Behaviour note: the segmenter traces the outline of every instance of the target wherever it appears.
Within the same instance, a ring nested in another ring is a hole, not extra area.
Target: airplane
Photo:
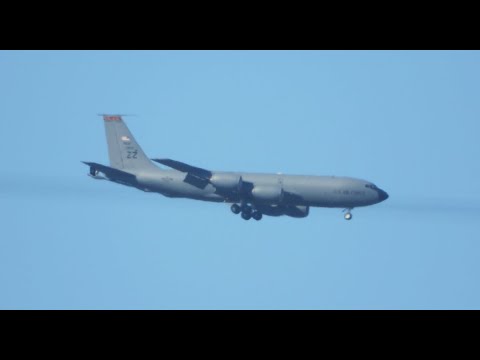
[[[121,115],[112,115],[102,114],[105,126],[110,166],[89,162],[82,162],[90,167],[88,175],[94,179],[107,180],[148,192],[154,192],[172,198],[183,198],[232,204],[231,211],[235,214],[240,214],[244,220],[254,219],[261,220],[263,215],[270,216],[287,216],[295,218],[304,218],[308,216],[311,207],[343,208],[345,220],[352,220],[351,209],[380,203],[390,196],[371,182],[349,177],[292,175],[215,171],[196,167],[176,160],[160,158],[149,159],[143,151],[128,128]],[[156,162],[170,169],[161,168],[153,163]]]

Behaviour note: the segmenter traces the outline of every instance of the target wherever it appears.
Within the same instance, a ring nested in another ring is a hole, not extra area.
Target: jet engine
[[[224,190],[240,190],[242,183],[242,178],[240,175],[236,174],[222,173],[214,174],[210,179],[210,183],[217,188]]]
[[[253,188],[251,193],[253,198],[255,202],[270,203],[277,203],[277,204],[281,202],[283,198],[283,190],[281,186],[264,186],[260,185]]]

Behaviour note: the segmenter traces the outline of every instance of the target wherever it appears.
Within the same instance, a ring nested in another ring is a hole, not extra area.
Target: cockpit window
[[[376,185],[372,184],[366,184],[365,187],[370,188],[374,190],[378,189]]]

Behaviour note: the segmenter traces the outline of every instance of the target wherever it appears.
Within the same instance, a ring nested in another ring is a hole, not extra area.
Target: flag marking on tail
[[[121,116],[113,115],[104,115],[103,118],[106,121],[122,121]]]

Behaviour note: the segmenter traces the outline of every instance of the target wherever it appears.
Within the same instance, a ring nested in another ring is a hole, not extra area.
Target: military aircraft
[[[155,192],[171,198],[177,197],[216,202],[231,203],[231,211],[235,214],[240,214],[244,220],[254,219],[261,220],[263,215],[272,216],[280,216],[284,215],[296,218],[308,217],[310,207],[343,208],[345,220],[352,220],[352,208],[376,204],[387,199],[389,195],[371,182],[348,177],[271,174],[213,171],[193,166],[171,159],[148,159],[126,125],[121,115],[102,115],[105,125],[109,156],[110,166],[89,162],[83,162],[90,167],[89,176],[95,179],[107,180],[148,192]],[[158,167],[153,162],[169,167],[168,169]]]

